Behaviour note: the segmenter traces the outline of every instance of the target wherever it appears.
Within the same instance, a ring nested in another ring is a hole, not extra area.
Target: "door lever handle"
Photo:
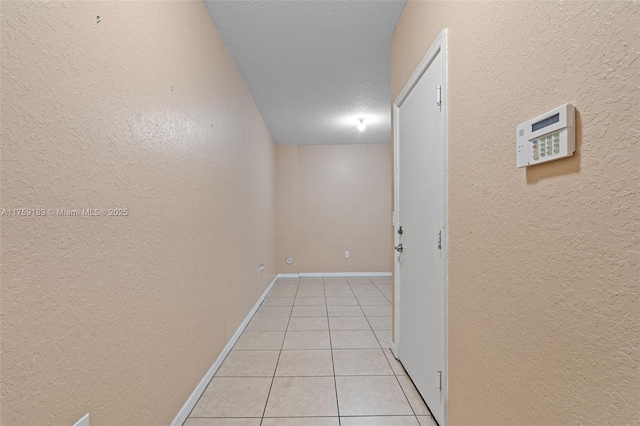
[[[403,251],[403,244],[399,244],[395,246],[395,250],[399,252],[400,253],[404,252]]]

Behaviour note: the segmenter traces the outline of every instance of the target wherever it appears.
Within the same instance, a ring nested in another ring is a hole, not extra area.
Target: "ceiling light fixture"
[[[364,131],[366,127],[364,123],[365,118],[359,118],[359,123],[357,127],[359,131]]]

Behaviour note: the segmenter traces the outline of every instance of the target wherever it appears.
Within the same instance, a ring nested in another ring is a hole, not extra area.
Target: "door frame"
[[[438,53],[442,52],[442,78],[441,97],[442,143],[443,200],[442,223],[442,278],[441,282],[443,298],[444,352],[444,361],[442,382],[444,402],[444,424],[447,425],[448,385],[448,256],[448,194],[447,190],[448,160],[448,139],[447,114],[448,104],[447,100],[448,86],[447,73],[448,69],[447,46],[447,29],[445,28],[439,34],[410,78],[394,102],[393,107],[394,164],[394,207],[393,220],[395,245],[399,244],[399,238],[397,233],[399,213],[399,134],[398,121],[401,106],[431,64]],[[394,340],[390,346],[395,357],[399,358],[401,353],[400,330],[400,272],[398,258],[394,253]]]

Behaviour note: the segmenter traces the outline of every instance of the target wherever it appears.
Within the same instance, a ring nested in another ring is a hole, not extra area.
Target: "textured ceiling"
[[[218,1],[204,0],[213,21],[265,120],[277,144],[322,144],[387,143],[391,142],[390,121],[390,39],[406,1],[325,1]],[[367,129],[362,132],[357,131],[358,117],[366,117]]]

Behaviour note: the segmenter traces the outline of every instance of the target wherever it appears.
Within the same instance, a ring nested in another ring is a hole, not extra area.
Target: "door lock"
[[[397,231],[398,234],[401,235],[403,234],[403,228],[404,227],[400,226]]]
[[[395,250],[399,252],[400,253],[404,252],[403,251],[403,244],[399,244],[395,246]]]

